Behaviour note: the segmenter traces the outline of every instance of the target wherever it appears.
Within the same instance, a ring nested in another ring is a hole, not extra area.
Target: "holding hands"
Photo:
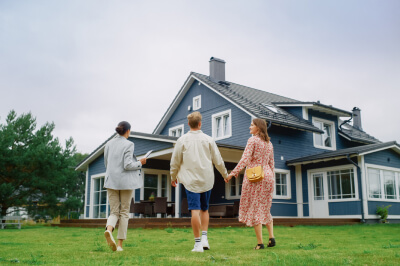
[[[229,174],[226,179],[223,180],[227,183],[228,183],[230,179],[234,176],[233,174]]]

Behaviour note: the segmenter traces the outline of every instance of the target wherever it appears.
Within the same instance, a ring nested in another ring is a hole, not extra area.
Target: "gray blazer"
[[[142,165],[140,161],[138,161],[133,153],[134,151],[134,143],[121,136],[119,136],[107,142],[104,152],[104,160],[106,169],[106,173],[104,185],[104,188],[108,188],[116,190],[131,190],[139,188],[143,186],[143,179],[141,175],[141,169]]]

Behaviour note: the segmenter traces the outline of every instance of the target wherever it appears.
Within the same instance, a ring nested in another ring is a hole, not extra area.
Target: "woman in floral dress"
[[[237,177],[240,171],[244,168],[251,168],[262,165],[264,173],[264,177],[262,181],[251,183],[245,175],[243,180],[239,212],[239,221],[247,225],[254,227],[258,243],[254,249],[264,249],[262,234],[262,225],[266,224],[269,234],[269,241],[267,246],[271,247],[275,246],[275,240],[273,232],[273,220],[270,211],[272,200],[275,180],[274,167],[274,161],[273,146],[268,135],[266,121],[262,119],[256,118],[252,120],[249,133],[254,135],[249,138],[244,152],[240,161],[225,181],[227,182],[233,176]]]

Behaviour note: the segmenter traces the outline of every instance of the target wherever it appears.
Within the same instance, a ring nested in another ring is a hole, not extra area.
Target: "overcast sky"
[[[210,56],[226,60],[226,80],[302,101],[316,101],[350,111],[355,105],[361,109],[363,129],[369,134],[383,141],[395,140],[400,144],[400,0],[348,0],[316,1],[296,0],[194,1],[102,1],[98,0],[54,1],[26,1],[0,0],[0,122],[4,123],[7,113],[13,108],[18,114],[30,112],[37,117],[38,125],[53,121],[56,126],[54,133],[62,142],[72,136],[79,152],[90,153],[110,136],[119,120],[128,120],[133,130],[151,134],[191,71],[208,75]]]

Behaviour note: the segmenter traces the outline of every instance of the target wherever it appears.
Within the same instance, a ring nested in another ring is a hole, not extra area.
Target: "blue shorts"
[[[201,193],[197,193],[191,192],[186,189],[185,188],[188,202],[188,209],[191,210],[200,210],[204,211],[208,210],[209,206],[210,194],[211,196],[211,190]]]

